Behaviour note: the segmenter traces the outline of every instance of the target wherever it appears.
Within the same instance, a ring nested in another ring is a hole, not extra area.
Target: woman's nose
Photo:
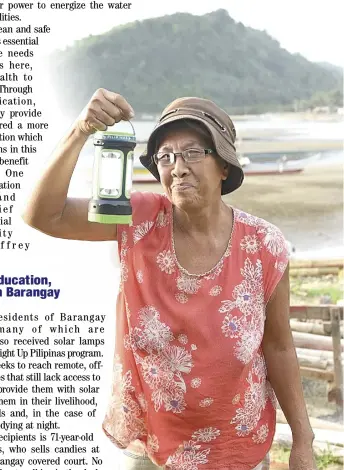
[[[181,155],[177,155],[175,159],[175,163],[172,172],[172,176],[180,178],[187,175],[189,172],[190,171],[184,159]]]

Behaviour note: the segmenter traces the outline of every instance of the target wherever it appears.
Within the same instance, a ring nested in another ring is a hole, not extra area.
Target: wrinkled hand
[[[120,95],[102,88],[99,88],[94,94],[76,121],[76,125],[82,132],[88,136],[94,133],[98,130],[104,131],[109,127],[122,120],[130,120],[134,115],[133,109],[127,101]]]
[[[315,460],[313,450],[311,445],[297,445],[293,444],[290,455],[289,464],[289,470],[317,470],[317,466]]]

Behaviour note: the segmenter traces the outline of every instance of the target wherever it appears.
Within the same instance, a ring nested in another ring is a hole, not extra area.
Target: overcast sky
[[[342,0],[330,0],[316,2],[309,0],[215,0],[199,2],[195,0],[176,0],[172,1],[144,0],[132,0],[132,10],[124,10],[110,11],[105,8],[101,11],[80,11],[64,13],[54,12],[54,22],[51,34],[45,38],[45,50],[49,51],[56,48],[62,48],[66,45],[72,44],[74,40],[108,31],[114,26],[132,21],[174,13],[178,11],[196,14],[203,14],[221,8],[225,8],[234,19],[254,28],[265,30],[280,42],[281,46],[292,52],[298,52],[313,61],[326,61],[339,65],[343,65],[343,49],[344,37],[343,33]],[[110,0],[102,0],[105,5]]]

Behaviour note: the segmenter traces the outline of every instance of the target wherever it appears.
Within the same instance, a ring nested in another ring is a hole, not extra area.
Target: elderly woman
[[[24,215],[24,220],[32,226],[54,237],[83,240],[117,240],[121,263],[121,282],[117,302],[116,349],[112,395],[103,426],[105,432],[115,445],[125,450],[121,469],[214,470],[265,470],[269,468],[268,454],[274,437],[277,399],[292,430],[293,444],[290,456],[290,470],[315,470],[312,448],[313,437],[304,402],[298,365],[289,325],[289,292],[287,248],[283,236],[277,227],[266,221],[225,204],[220,196],[238,189],[243,181],[243,172],[235,152],[235,129],[229,116],[213,102],[199,98],[183,98],[175,100],[163,112],[160,120],[149,139],[146,152],[140,160],[162,185],[165,194],[132,192],[133,224],[116,226],[88,223],[88,200],[67,198],[69,183],[81,149],[91,134],[133,116],[133,110],[122,96],[101,88],[96,92],[68,135],[57,148],[53,161],[40,180]]]

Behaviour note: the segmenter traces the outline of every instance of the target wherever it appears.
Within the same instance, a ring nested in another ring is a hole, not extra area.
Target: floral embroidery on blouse
[[[168,273],[166,274],[171,274],[175,271],[175,267],[174,258],[171,252],[168,250],[169,251],[164,251],[160,253],[157,257],[157,262],[161,271]]]
[[[276,269],[280,271],[282,274],[286,270],[287,266],[288,263],[286,262],[278,262],[276,261],[275,265],[274,265]]]
[[[136,274],[137,281],[141,284],[143,283],[143,274],[142,270],[138,270]]]
[[[188,296],[186,294],[182,293],[178,293],[174,295],[176,296],[175,297],[177,301],[183,304],[186,304],[184,303],[188,302]]]
[[[187,335],[183,334],[179,334],[177,340],[178,338],[179,343],[180,343],[184,345],[186,345],[188,343],[188,339]]]
[[[210,442],[210,441],[215,439],[220,435],[220,431],[219,430],[215,428],[210,427],[208,428],[200,429],[193,434],[192,437],[195,441],[206,442]]]
[[[255,443],[260,444],[265,442],[268,436],[269,430],[268,426],[267,424],[263,424],[252,437],[252,439]]]
[[[266,405],[267,397],[265,391],[265,378],[261,378],[259,382],[254,381],[254,375],[250,372],[247,382],[249,383],[249,387],[246,391],[244,397],[244,406],[236,410],[236,415],[230,422],[230,424],[236,424],[237,436],[245,436],[252,432],[256,427],[260,419],[261,413]]]
[[[241,249],[246,251],[246,253],[251,253],[253,254],[258,252],[261,247],[261,243],[256,235],[246,235],[242,240],[240,244]]]
[[[235,350],[236,356],[243,363],[248,364],[252,358],[260,344],[262,338],[264,326],[264,317],[263,313],[264,297],[262,287],[262,266],[259,259],[255,265],[248,259],[246,259],[241,273],[244,279],[241,283],[234,288],[232,296],[234,300],[224,300],[219,310],[220,313],[226,313],[221,328],[223,334],[227,337],[237,339]],[[242,315],[240,316],[230,313],[238,309]]]
[[[199,404],[200,407],[204,407],[204,408],[209,406],[212,405],[212,404],[214,400],[211,398],[206,398],[202,400],[201,400]]]
[[[130,370],[123,375],[123,367],[119,360],[117,354],[114,361],[113,384],[113,391],[111,405],[105,419],[107,426],[107,431],[112,435],[116,436],[116,440],[124,446],[128,446],[131,442],[142,436],[147,434],[145,422],[143,418],[142,410],[134,398],[135,394],[135,389],[132,383],[132,374]]]
[[[142,223],[135,228],[133,236],[134,243],[137,243],[144,237],[144,235],[145,237],[152,227],[154,225],[152,221],[146,221]]]
[[[133,331],[132,336],[126,335],[124,340],[127,344],[131,344],[137,362],[141,368],[143,378],[152,391],[152,399],[156,412],[162,407],[167,411],[171,411],[174,413],[181,413],[186,407],[185,397],[186,389],[184,374],[189,374],[193,366],[192,354],[183,347],[171,344],[175,338],[168,326],[160,321],[160,314],[153,306],[148,306],[140,310],[139,316],[141,328],[136,327]],[[148,353],[146,356],[138,355],[137,350],[139,349]]]
[[[252,215],[239,211],[236,219],[245,224],[257,229],[257,234],[263,234],[263,244],[270,253],[274,256],[278,256],[284,251],[286,251],[286,245],[285,240],[281,232],[277,227],[270,223],[264,220]]]
[[[201,286],[201,282],[198,278],[190,277],[184,274],[181,274],[177,279],[177,289],[187,294],[196,294],[200,288]]]
[[[236,410],[236,416],[229,422],[232,424],[236,424],[237,436],[244,436],[252,432],[256,427],[260,419],[262,411],[265,407],[269,397],[267,393],[266,384],[266,365],[262,353],[259,353],[255,358],[252,365],[252,369],[247,380],[249,387],[245,392],[244,397],[244,406]]]
[[[220,435],[220,430],[211,427],[209,428],[200,429],[192,435],[193,440],[188,441],[183,443],[172,456],[169,457],[166,464],[166,469],[171,470],[198,470],[199,466],[207,463],[208,459],[207,457],[210,452],[210,448],[202,449],[202,443],[207,443],[215,439]]]
[[[160,211],[158,214],[156,221],[156,225],[158,228],[162,228],[167,226],[169,223],[169,219],[168,214],[165,214],[164,211]]]
[[[201,378],[198,377],[191,380],[191,386],[192,388],[196,388],[200,387],[201,383]]]
[[[157,436],[153,435],[148,435],[147,446],[148,451],[151,455],[152,454],[158,451],[159,449],[158,439]]]
[[[257,234],[264,234],[263,243],[267,249],[272,255],[276,257],[282,253],[285,248],[285,243],[284,238],[279,229],[271,224],[266,224],[259,225]]]
[[[214,297],[220,295],[222,291],[222,287],[218,285],[217,285],[213,287],[212,287],[209,293],[209,295],[214,296]]]

